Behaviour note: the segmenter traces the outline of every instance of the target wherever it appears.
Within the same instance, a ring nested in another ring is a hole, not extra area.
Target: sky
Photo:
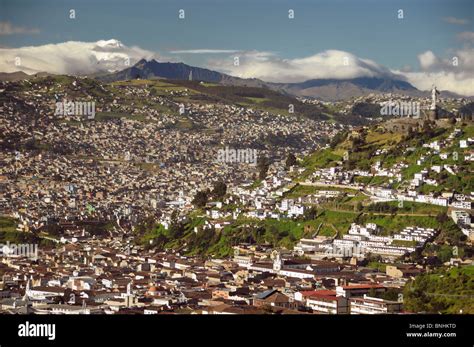
[[[307,79],[328,77],[343,78],[380,75],[390,73],[400,75],[423,90],[436,83],[447,89],[466,95],[474,95],[474,1],[470,0],[217,0],[95,0],[41,0],[0,0],[0,71],[22,70],[29,73],[42,69],[50,69],[54,72],[78,73],[106,67],[112,69],[118,67],[105,62],[97,64],[95,60],[107,60],[106,50],[117,60],[123,54],[129,57],[132,64],[141,57],[154,58],[160,61],[181,61],[191,65],[210,68],[241,77],[255,77],[278,82],[295,82]],[[96,46],[97,41],[116,39],[120,44],[106,43]],[[23,57],[21,65],[15,64],[14,57]],[[180,8],[184,10],[185,19],[178,18]],[[75,9],[75,19],[70,18],[70,9]],[[294,10],[294,18],[288,18],[289,9]],[[238,67],[233,64],[236,55],[240,59]],[[403,10],[403,18],[399,19],[399,10]],[[457,57],[457,65],[453,65],[453,57]],[[77,43],[64,46],[65,41]],[[81,50],[92,51],[88,56]]]

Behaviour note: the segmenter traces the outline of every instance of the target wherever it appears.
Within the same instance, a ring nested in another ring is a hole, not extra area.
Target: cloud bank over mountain
[[[418,57],[420,67],[418,71],[404,71],[392,70],[369,59],[358,57],[351,53],[339,50],[328,50],[306,57],[290,59],[283,58],[274,52],[260,51],[245,51],[200,49],[177,51],[172,52],[200,54],[225,53],[221,56],[209,58],[207,68],[243,78],[257,78],[269,82],[301,82],[313,79],[348,79],[362,77],[385,77],[405,80],[422,90],[429,90],[434,83],[442,90],[448,90],[463,95],[474,96],[474,49],[466,46],[451,53],[450,58],[438,57],[431,51],[420,53]],[[43,71],[58,74],[92,74],[100,72],[123,70],[143,58],[164,61],[172,60],[157,53],[134,46],[128,46],[115,39],[92,42],[67,41],[63,43],[15,48],[0,48],[0,72],[23,71],[30,74]],[[21,59],[20,65],[16,65],[17,57]],[[453,57],[457,57],[457,66],[454,62]],[[234,58],[238,56],[238,65]]]
[[[327,78],[346,79],[361,77],[379,77],[384,76],[391,77],[395,77],[393,73],[388,69],[378,64],[371,60],[360,58],[351,53],[338,50],[326,50],[326,51],[307,57],[294,59],[284,59],[271,52],[261,52],[257,51],[243,52],[239,55],[239,65],[234,64],[234,59],[226,59],[212,60],[210,66],[237,77],[246,78],[258,78],[270,82],[302,82],[311,79],[323,79]]]
[[[55,74],[91,74],[106,71],[115,71],[123,69],[134,64],[142,58],[149,59],[160,59],[159,55],[153,52],[145,50],[135,46],[130,47],[123,44],[117,40],[112,39],[110,40],[102,40],[95,42],[88,42],[70,41],[62,43],[37,46],[32,46],[16,48],[0,48],[0,72],[9,72],[22,71],[29,74],[40,72],[47,72]]]
[[[233,59],[213,59],[209,66],[235,76],[245,78],[255,77],[270,82],[301,82],[312,79],[324,79],[328,78],[341,79],[348,79],[362,77],[387,77],[405,80],[421,90],[429,90],[434,83],[442,90],[448,90],[463,95],[470,96],[474,95],[474,48],[463,48],[453,52],[449,58],[440,58],[431,51],[427,51],[418,55],[420,70],[416,72],[412,71],[391,70],[371,60],[358,57],[348,52],[336,50],[328,50],[308,57],[295,59],[283,59],[271,52],[244,52],[239,55],[239,65],[235,65]]]

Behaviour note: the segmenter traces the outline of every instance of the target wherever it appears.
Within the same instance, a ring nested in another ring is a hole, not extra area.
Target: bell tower
[[[275,272],[279,272],[281,270],[282,266],[282,260],[279,252],[275,250],[275,251],[272,252],[273,264],[273,269]]]

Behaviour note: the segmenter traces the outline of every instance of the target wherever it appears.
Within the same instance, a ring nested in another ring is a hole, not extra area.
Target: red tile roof
[[[382,285],[370,284],[357,284],[353,285],[343,286],[341,287],[345,290],[358,289],[370,289],[375,288],[373,289],[380,288],[386,288]]]
[[[332,290],[317,290],[315,291],[303,291],[299,292],[301,293],[303,297],[320,296],[336,296],[336,291]]]

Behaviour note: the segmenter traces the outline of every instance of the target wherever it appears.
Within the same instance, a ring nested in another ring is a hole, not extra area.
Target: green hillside
[[[454,191],[467,194],[474,190],[474,162],[465,160],[465,156],[469,154],[469,149],[460,148],[459,141],[465,139],[474,137],[474,125],[462,123],[443,128],[434,128],[430,126],[419,131],[405,133],[405,132],[388,131],[380,126],[360,129],[351,133],[345,132],[334,138],[329,148],[323,149],[312,154],[302,160],[301,165],[307,170],[301,175],[300,180],[307,179],[317,168],[327,168],[342,164],[344,168],[350,170],[357,169],[369,171],[376,162],[380,162],[382,168],[390,168],[395,165],[404,164],[408,166],[401,170],[402,181],[393,183],[392,188],[401,188],[406,187],[407,181],[413,179],[413,175],[425,169],[430,171],[427,177],[440,183],[436,186],[423,185],[419,191],[423,193],[449,191]],[[355,177],[355,182],[367,185],[388,185],[390,178],[381,176],[371,177]],[[444,170],[439,174],[428,169],[436,165],[447,165],[457,170],[458,174],[454,175]],[[445,143],[438,154],[429,148],[423,147],[423,144],[428,144],[434,141]],[[449,138],[455,129],[462,130],[459,136]],[[447,159],[441,159],[440,154],[447,154]],[[423,162],[418,165],[417,161],[423,157]]]
[[[438,272],[417,276],[415,280],[407,284],[404,291],[404,304],[406,309],[413,312],[456,314],[460,313],[467,314],[474,314],[474,266],[465,266],[458,268],[454,268],[447,270],[439,270]]]

